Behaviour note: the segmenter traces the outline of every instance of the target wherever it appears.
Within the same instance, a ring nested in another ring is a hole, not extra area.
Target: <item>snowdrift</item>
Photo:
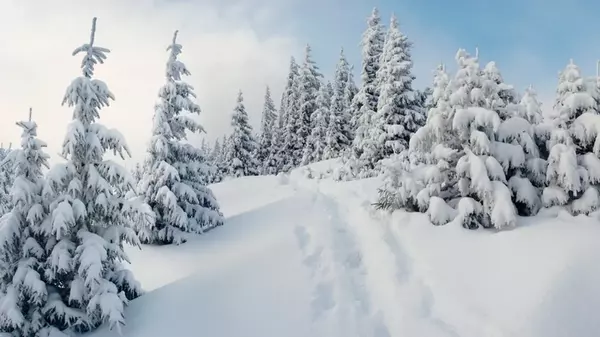
[[[370,205],[380,184],[377,178],[348,182],[336,182],[328,178],[308,180],[307,175],[318,177],[336,169],[336,161],[327,161],[293,171],[289,176],[241,178],[212,185],[227,219],[225,225],[181,246],[145,247],[142,251],[130,250],[132,268],[148,293],[130,304],[122,334],[129,337],[188,336],[301,336],[346,337],[350,336],[507,337],[600,336],[600,270],[597,266],[600,259],[600,223],[586,216],[572,217],[565,212],[546,211],[534,218],[519,219],[520,225],[515,229],[497,232],[483,230],[469,231],[454,225],[432,226],[424,214],[397,212],[390,215],[374,211]],[[88,336],[104,337],[118,336],[117,332],[102,328]]]

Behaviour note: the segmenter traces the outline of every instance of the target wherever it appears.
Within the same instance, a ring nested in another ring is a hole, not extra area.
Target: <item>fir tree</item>
[[[443,64],[435,69],[431,98],[431,107],[428,111],[426,125],[419,129],[410,141],[410,151],[392,159],[390,164],[384,169],[385,185],[380,191],[377,207],[387,209],[405,208],[412,211],[420,211],[425,212],[429,207],[430,198],[435,195],[443,200],[451,200],[458,195],[457,184],[457,178],[455,168],[461,144],[452,130],[452,121],[451,117],[452,109],[448,98],[451,93],[449,89],[450,79]]]
[[[276,131],[274,130],[277,117],[275,106],[271,97],[270,89],[267,85],[264,101],[261,123],[261,129],[258,160],[260,164],[260,170],[265,172],[265,169],[269,155],[272,151],[272,142]]]
[[[11,203],[10,190],[14,181],[14,175],[11,169],[13,164],[7,163],[0,167],[0,217],[8,212],[9,212],[12,207]],[[12,142],[6,150],[3,146],[0,146],[0,162],[4,160],[10,153],[12,148]]]
[[[37,138],[37,124],[31,120],[31,109],[28,120],[16,123],[23,129],[21,137],[21,148],[10,152],[2,162],[3,166],[10,165],[16,176],[12,189],[12,210],[1,219],[0,244],[0,289],[2,293],[0,304],[0,331],[10,333],[17,336],[32,336],[40,334],[44,330],[49,333],[48,321],[49,317],[44,309],[48,300],[48,286],[44,270],[47,253],[45,249],[51,237],[51,233],[45,233],[43,223],[48,218],[48,203],[41,194],[44,184],[43,169],[48,167],[48,155],[42,150],[47,144]]]
[[[295,167],[295,161],[293,155],[297,145],[298,140],[297,133],[297,121],[299,118],[299,107],[298,103],[299,99],[298,85],[299,81],[299,68],[293,56],[290,61],[290,67],[285,88],[282,96],[278,123],[279,125],[277,134],[274,137],[272,144],[281,144],[280,146],[274,147],[272,152],[269,157],[269,165],[274,168],[271,171],[279,172],[288,171]]]
[[[222,176],[223,168],[222,169],[223,162],[221,156],[221,143],[219,139],[216,139],[215,141],[209,157],[209,161],[210,161],[215,170],[213,178],[211,183],[217,183],[222,180]]]
[[[600,198],[597,186],[600,181],[600,161],[598,157],[600,153],[600,140],[598,136],[597,127],[600,123],[596,102],[586,86],[579,68],[571,61],[565,69],[560,73],[556,99],[554,107],[556,112],[552,121],[553,127],[548,144],[549,153],[546,180],[547,186],[543,192],[542,199],[545,206],[568,205],[573,214],[588,213],[597,209],[600,205]]]
[[[338,157],[350,146],[352,134],[350,115],[350,107],[346,105],[348,103],[347,96],[347,91],[348,81],[350,77],[350,67],[342,50],[341,50],[338,64],[337,64],[334,76],[333,95],[331,99],[330,114],[327,132],[327,145],[324,151],[323,159],[329,159]]]
[[[378,10],[374,8],[367,22],[367,28],[362,37],[362,56],[361,77],[362,85],[354,99],[352,116],[353,120],[351,124],[355,126],[356,128],[352,145],[352,155],[355,159],[360,157],[366,144],[364,141],[371,123],[371,117],[377,110],[379,93],[378,91],[379,85],[377,82],[377,73],[380,67],[380,61],[384,46],[384,29],[382,25]]]
[[[200,233],[223,223],[223,219],[218,203],[210,189],[206,187],[209,179],[210,169],[203,151],[185,142],[187,138],[186,132],[198,132],[204,130],[190,115],[200,113],[200,107],[191,100],[195,97],[192,86],[182,80],[182,75],[190,75],[188,69],[178,58],[182,51],[182,46],[176,42],[177,30],[171,43],[167,49],[169,56],[166,69],[166,82],[159,91],[159,100],[155,107],[152,135],[147,153],[148,168],[139,186],[139,192],[145,196],[145,200],[155,213],[155,221],[148,226],[137,226],[137,231],[142,242],[162,244],[175,243],[179,244],[186,241],[186,233]]]
[[[125,243],[139,245],[138,239],[131,227],[125,210],[127,203],[123,195],[132,188],[132,180],[127,170],[113,161],[103,158],[106,151],[112,151],[122,157],[129,152],[123,137],[118,131],[109,129],[98,123],[100,109],[108,105],[114,97],[104,82],[92,78],[95,64],[103,63],[109,50],[95,45],[94,40],[96,19],[94,17],[90,42],[76,49],[73,54],[84,53],[81,76],[73,80],[66,91],[63,103],[75,109],[63,144],[62,155],[68,162],[53,167],[47,176],[47,182],[43,192],[45,198],[53,198],[50,208],[51,218],[43,224],[43,232],[51,237],[46,244],[47,259],[44,269],[48,293],[45,307],[46,321],[56,329],[72,332],[80,332],[92,329],[105,322],[112,328],[119,330],[124,323],[124,307],[128,301],[140,295],[141,289],[128,270],[124,269],[119,262],[128,258],[122,248]]]
[[[237,98],[237,103],[232,116],[231,124],[233,128],[233,133],[230,140],[229,151],[227,159],[230,164],[229,169],[230,175],[234,177],[249,176],[259,175],[258,169],[259,165],[254,156],[252,155],[256,148],[256,143],[253,137],[252,130],[248,120],[248,116],[243,103],[243,93],[240,91]]]
[[[311,49],[308,44],[305,49],[305,59],[301,69],[298,81],[299,99],[299,118],[297,121],[297,130],[298,142],[295,149],[294,155],[294,163],[296,167],[301,164],[307,143],[307,141],[311,133],[313,115],[317,108],[317,98],[321,84],[321,80],[322,76],[319,72],[319,70],[311,56]]]
[[[373,169],[381,159],[408,149],[408,142],[417,129],[425,124],[425,117],[422,110],[420,94],[412,89],[412,83],[415,78],[412,73],[411,48],[412,44],[399,29],[396,17],[392,16],[381,60],[381,66],[378,72],[378,82],[381,88],[378,103],[377,111],[373,116],[368,135],[371,139],[369,143],[373,144],[375,148],[367,153],[371,158],[360,157]]]
[[[432,222],[437,225],[442,225],[456,218],[465,228],[492,227],[499,229],[515,226],[516,222],[516,209],[512,199],[514,191],[519,196],[521,181],[507,183],[507,173],[523,168],[524,158],[522,144],[512,144],[507,142],[520,140],[523,135],[520,129],[513,129],[511,123],[503,124],[498,112],[484,107],[492,96],[486,95],[485,80],[479,66],[477,57],[473,58],[463,50],[459,50],[456,57],[459,68],[454,78],[443,91],[443,85],[448,82],[443,72],[439,72],[435,82],[432,100],[438,106],[429,112],[427,124],[416,132],[410,143],[411,150],[419,150],[415,163],[410,156],[411,152],[400,157],[393,167],[388,181],[392,187],[383,188],[380,195],[380,206],[398,206],[427,211]]]
[[[320,88],[316,103],[318,108],[313,115],[312,132],[308,139],[303,156],[302,164],[305,165],[322,160],[323,158],[324,151],[327,145],[327,117],[330,113],[330,105],[331,99],[327,85],[324,85]]]
[[[131,172],[133,178],[136,184],[142,179],[144,172],[144,168],[143,170],[142,164],[138,163],[137,162],[134,166],[134,167]]]

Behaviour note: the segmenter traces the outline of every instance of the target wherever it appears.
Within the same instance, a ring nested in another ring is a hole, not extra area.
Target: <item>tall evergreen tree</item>
[[[556,111],[552,120],[554,128],[551,133],[548,144],[549,154],[546,176],[547,187],[543,191],[542,199],[545,206],[567,205],[573,214],[588,213],[597,209],[600,205],[600,197],[598,191],[598,184],[600,180],[600,158],[600,138],[595,127],[600,124],[595,100],[586,86],[579,68],[571,61],[565,69],[560,73],[556,99],[554,107]]]
[[[205,156],[201,150],[185,142],[187,138],[186,132],[203,132],[203,128],[190,115],[200,113],[200,107],[192,100],[195,96],[192,86],[182,80],[182,75],[191,75],[184,63],[178,60],[183,48],[176,40],[178,31],[167,49],[169,56],[166,69],[166,82],[159,91],[159,101],[155,107],[152,135],[147,153],[148,168],[139,186],[139,192],[145,196],[145,200],[155,213],[155,222],[149,225],[136,228],[142,242],[162,244],[186,242],[186,233],[200,233],[223,223],[223,218],[217,201],[211,190],[206,187],[210,169]]]
[[[211,183],[219,183],[222,179],[222,170],[221,149],[221,143],[219,139],[216,139],[212,148],[209,156],[209,160],[211,164],[215,170],[213,178]]]
[[[269,87],[267,85],[265,95],[261,123],[261,129],[258,160],[260,165],[260,170],[265,172],[265,169],[269,155],[272,151],[272,143],[275,131],[277,115],[274,103],[271,97],[271,92]]]
[[[329,159],[338,157],[350,146],[352,137],[350,109],[347,90],[350,77],[350,66],[347,61],[342,49],[339,60],[334,74],[333,95],[331,99],[330,114],[327,132],[327,145],[324,151],[323,159]]]
[[[243,95],[241,91],[238,94],[236,106],[232,115],[232,119],[231,124],[233,128],[233,132],[231,136],[227,161],[230,163],[229,170],[230,175],[236,177],[258,175],[258,163],[255,157],[252,155],[257,146],[252,133],[252,128],[249,123],[248,116],[243,103]]]
[[[317,97],[321,84],[321,80],[322,76],[319,72],[319,70],[312,58],[311,53],[311,48],[308,44],[305,49],[305,58],[302,66],[300,70],[300,74],[298,79],[299,117],[296,121],[296,126],[298,141],[295,145],[293,153],[293,163],[294,167],[298,166],[302,163],[303,156],[307,141],[311,133],[311,122],[313,115],[317,108]]]
[[[367,165],[375,165],[380,160],[393,154],[397,154],[408,148],[408,142],[417,129],[425,124],[425,117],[422,110],[420,94],[412,88],[412,83],[415,78],[412,72],[411,48],[412,44],[400,30],[395,16],[393,14],[390,24],[381,61],[381,66],[378,72],[378,82],[381,88],[378,103],[377,111],[373,116],[371,126],[369,130],[370,143],[378,149],[369,153],[375,158],[366,159]]]
[[[48,300],[48,285],[44,270],[47,253],[45,249],[51,237],[51,233],[45,232],[43,224],[48,218],[48,203],[41,194],[44,185],[43,172],[44,167],[48,168],[48,155],[42,150],[47,144],[37,138],[37,124],[31,120],[31,110],[29,120],[18,122],[17,125],[22,128],[21,149],[12,150],[2,162],[3,165],[11,165],[16,177],[12,188],[13,209],[0,220],[0,291],[2,291],[0,303],[0,332],[10,333],[17,336],[32,336],[40,334],[44,330],[49,333],[48,319],[50,318],[44,310]]]
[[[290,60],[290,66],[285,88],[282,94],[281,103],[277,122],[278,127],[272,142],[274,145],[268,160],[269,171],[271,174],[289,170],[294,167],[294,161],[292,157],[293,152],[296,147],[297,138],[296,131],[296,123],[299,110],[298,99],[298,86],[299,68],[293,56]]]
[[[126,201],[123,195],[132,188],[132,180],[127,170],[113,161],[103,158],[106,151],[112,151],[122,157],[129,152],[123,137],[118,131],[109,129],[98,123],[100,109],[108,105],[114,97],[104,82],[92,78],[96,63],[103,63],[109,50],[95,45],[96,20],[94,17],[90,42],[76,49],[73,54],[83,53],[82,76],[73,80],[67,89],[62,103],[75,109],[63,144],[62,155],[66,160],[65,164],[55,165],[48,174],[44,194],[46,198],[55,198],[50,205],[51,220],[44,222],[44,231],[51,237],[45,245],[47,256],[45,272],[48,301],[44,308],[48,323],[59,330],[65,330],[70,333],[90,330],[105,322],[112,328],[119,330],[124,323],[124,307],[128,301],[140,295],[141,289],[128,270],[122,267],[120,262],[128,258],[122,246],[126,243],[139,245],[138,239],[131,227],[125,209]]]
[[[362,56],[361,77],[362,85],[359,90],[354,99],[352,116],[353,120],[351,124],[356,127],[354,134],[352,146],[352,155],[355,159],[360,157],[366,144],[364,140],[367,135],[371,122],[371,116],[377,111],[379,93],[378,89],[377,76],[380,66],[380,60],[383,53],[385,35],[378,9],[374,8],[371,15],[367,21],[367,29],[363,34],[361,43],[362,47]]]
[[[327,145],[327,117],[330,113],[330,108],[331,98],[329,95],[328,85],[322,85],[319,91],[316,103],[317,105],[317,110],[313,113],[312,128],[312,132],[308,139],[304,152],[302,163],[304,165],[322,160],[324,151]]]
[[[14,175],[12,169],[12,164],[7,162],[6,164],[0,167],[0,217],[8,212],[12,209],[10,191],[14,180]],[[7,149],[0,145],[0,162],[4,160],[10,153],[12,149],[12,142]]]

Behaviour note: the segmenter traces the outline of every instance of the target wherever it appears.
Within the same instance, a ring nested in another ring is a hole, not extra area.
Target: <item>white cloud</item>
[[[13,122],[26,117],[29,106],[34,108],[34,118],[38,122],[40,137],[49,143],[49,151],[55,162],[71,115],[71,109],[59,106],[68,83],[79,74],[80,56],[71,57],[72,49],[88,41],[92,16],[98,16],[97,44],[112,50],[105,64],[97,66],[96,77],[105,81],[116,96],[116,101],[101,113],[101,123],[119,129],[125,136],[136,161],[143,158],[146,142],[149,136],[154,104],[158,90],[164,81],[164,68],[167,57],[166,48],[175,29],[181,30],[178,40],[184,47],[181,57],[193,74],[186,80],[195,86],[202,112],[201,119],[211,140],[229,130],[229,118],[239,89],[243,90],[252,123],[258,127],[265,85],[271,85],[275,95],[279,94],[287,72],[289,57],[302,47],[290,36],[258,35],[256,27],[265,28],[276,15],[277,8],[266,1],[259,1],[250,6],[241,6],[237,3],[225,4],[216,0],[191,1],[107,0],[93,2],[72,0],[51,2],[14,0],[0,0],[0,39],[3,44],[0,56],[0,112],[2,119],[0,126],[0,141],[18,143],[19,131]]]

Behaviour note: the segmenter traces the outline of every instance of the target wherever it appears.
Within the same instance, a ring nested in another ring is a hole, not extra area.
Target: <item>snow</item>
[[[444,226],[432,226],[426,214],[397,211],[391,214],[375,211],[371,205],[381,184],[380,177],[340,183],[326,177],[339,163],[331,160],[310,165],[310,172],[321,179],[307,179],[307,168],[296,169],[288,175],[236,178],[211,186],[226,218],[225,225],[178,246],[143,246],[143,250],[129,249],[131,269],[147,293],[129,304],[125,311],[126,326],[122,327],[122,335],[130,337],[197,336],[308,336],[346,337],[351,336],[553,337],[564,336],[592,337],[600,335],[600,324],[596,314],[600,308],[600,272],[596,266],[600,256],[598,215],[572,217],[568,212],[553,208],[544,210],[534,217],[518,218],[516,228],[499,232],[492,230],[467,231],[456,219]],[[432,196],[430,209],[439,219],[448,210],[442,199]],[[458,205],[459,212],[475,211],[481,204],[464,197]],[[118,336],[117,331],[103,327],[87,336],[103,337]],[[499,219],[515,216],[512,212],[499,209]],[[498,191],[494,183],[494,193],[509,194],[508,189]]]

